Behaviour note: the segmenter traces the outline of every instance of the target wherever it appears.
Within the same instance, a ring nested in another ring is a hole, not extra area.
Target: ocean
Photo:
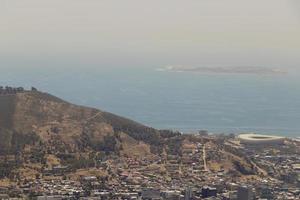
[[[175,72],[158,70],[154,67],[142,68],[135,67],[111,68],[78,68],[67,68],[56,69],[48,68],[25,68],[16,70],[10,69],[2,69],[0,75],[0,85],[22,86],[27,87],[34,86],[42,91],[50,93],[73,103],[97,108],[127,117],[155,128],[178,130],[184,132],[196,132],[200,130],[207,130],[212,133],[230,133],[253,132],[294,137],[300,137],[300,82],[298,74],[293,73],[272,75],[244,74],[221,74],[215,73]]]

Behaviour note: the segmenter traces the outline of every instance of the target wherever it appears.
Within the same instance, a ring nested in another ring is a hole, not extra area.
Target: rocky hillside
[[[101,165],[102,161],[108,158],[111,159],[120,158],[125,159],[129,157],[141,159],[150,158],[146,160],[157,160],[156,158],[164,160],[175,157],[174,162],[179,163],[191,155],[185,153],[185,147],[188,146],[188,153],[191,149],[198,148],[199,143],[205,145],[210,148],[207,158],[207,166],[212,170],[218,171],[222,169],[243,174],[255,174],[256,171],[250,161],[242,157],[234,155],[231,152],[224,149],[223,144],[212,138],[178,133],[166,130],[158,130],[148,127],[136,122],[110,113],[95,109],[76,105],[67,102],[49,94],[40,92],[36,90],[30,91],[0,93],[0,180],[4,178],[8,178],[15,181],[21,177],[25,178],[37,176],[44,174],[50,169],[55,166],[66,166],[73,172],[79,169],[86,169]],[[200,155],[203,150],[199,150],[194,162],[198,162],[203,159]]]
[[[160,131],[143,125],[128,119],[106,112],[91,108],[76,105],[69,103],[49,94],[36,91],[26,91],[21,93],[0,95],[0,155],[11,154],[23,151],[26,146],[34,146],[38,143],[48,151],[59,153],[94,150],[99,151],[118,153],[122,148],[124,142],[133,140],[138,144],[143,143],[154,151],[158,151],[154,146],[159,146],[165,137],[170,137],[179,134],[166,131]]]

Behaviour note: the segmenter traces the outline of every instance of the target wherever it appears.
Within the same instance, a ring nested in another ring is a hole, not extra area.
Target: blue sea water
[[[292,73],[279,75],[221,74],[206,74],[186,72],[180,73],[165,71],[158,71],[153,68],[110,68],[86,69],[80,68],[72,69],[68,68],[56,69],[26,69],[15,70],[3,69],[0,75],[0,85],[29,86],[34,86],[43,91],[48,92],[76,104],[94,107],[127,117],[153,127],[163,129],[172,129],[187,132],[191,132],[204,129],[214,133],[228,133],[253,132],[300,137],[300,81],[297,74]]]

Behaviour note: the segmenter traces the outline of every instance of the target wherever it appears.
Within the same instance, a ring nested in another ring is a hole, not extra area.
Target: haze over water
[[[207,129],[212,132],[236,133],[245,131],[294,136],[300,136],[300,39],[300,0],[254,0],[248,1],[234,0],[218,1],[192,0],[188,1],[176,0],[156,0],[148,1],[132,0],[116,1],[112,0],[94,1],[72,0],[28,0],[24,1],[14,0],[2,0],[0,6],[0,85],[34,86],[43,91],[56,95],[73,103],[100,108],[138,121],[157,128],[175,129],[187,132]],[[267,70],[257,70],[264,74],[251,70],[246,73],[230,73],[234,71],[245,72],[244,66],[278,69],[289,72],[286,74],[274,74]],[[181,69],[165,71],[157,70],[170,65],[190,68],[187,72],[177,73]],[[215,73],[216,69],[209,68],[216,67],[226,73]]]
[[[217,133],[235,133],[251,131],[255,132],[291,136],[300,136],[300,92],[298,75],[294,73],[273,75],[233,74],[208,74],[184,72],[180,73],[165,71],[158,71],[153,68],[140,68],[128,67],[117,70],[105,68],[91,71],[86,69],[65,71],[65,69],[39,70],[22,70],[12,73],[5,71],[0,76],[0,84],[36,86],[41,90],[54,94],[73,103],[98,108],[127,117],[156,128],[167,129],[173,129],[187,132],[205,129]]]

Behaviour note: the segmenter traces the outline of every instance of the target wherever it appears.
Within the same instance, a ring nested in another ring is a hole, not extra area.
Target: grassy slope
[[[145,126],[132,120],[99,110],[81,106],[74,105],[47,93],[37,92],[27,92],[20,94],[0,97],[0,139],[6,140],[5,144],[12,144],[13,138],[15,132],[19,133],[18,138],[24,135],[23,141],[30,136],[29,133],[35,132],[43,141],[47,141],[53,136],[57,136],[57,145],[63,145],[59,142],[63,142],[68,145],[80,145],[94,147],[89,141],[93,141],[97,146],[108,143],[103,138],[109,139],[113,143],[117,143],[119,133],[124,133],[138,141],[143,141],[144,143],[156,146],[155,151],[159,151],[163,143],[165,138],[175,135],[171,132],[163,132],[150,127]],[[56,127],[60,134],[48,134],[52,127]],[[50,125],[56,120],[57,125]],[[9,148],[4,145],[3,150]]]
[[[15,95],[5,95],[1,96],[0,94],[0,127],[5,129],[9,129],[13,128],[13,116],[15,109]]]

